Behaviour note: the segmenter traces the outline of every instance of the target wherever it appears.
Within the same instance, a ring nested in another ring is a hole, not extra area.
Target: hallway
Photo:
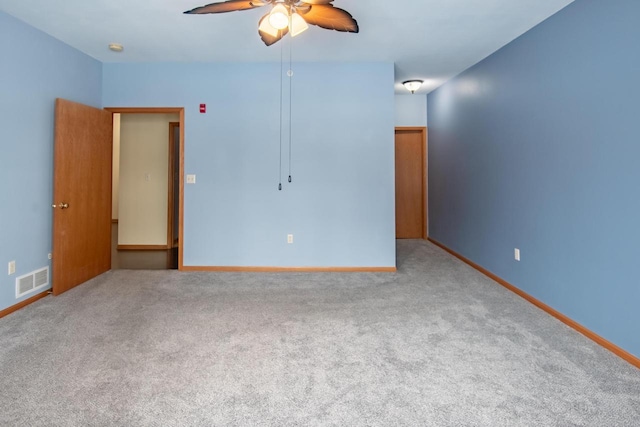
[[[178,248],[175,247],[169,250],[117,250],[118,240],[118,223],[112,223],[111,254],[111,270],[125,269],[144,270],[153,270],[178,269]]]

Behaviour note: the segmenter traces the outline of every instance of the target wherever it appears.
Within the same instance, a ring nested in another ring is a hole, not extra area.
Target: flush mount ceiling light
[[[184,12],[186,14],[213,14],[244,10],[270,5],[272,9],[260,19],[258,26],[260,36],[265,45],[269,46],[279,41],[288,33],[293,37],[305,31],[311,24],[322,28],[344,32],[359,33],[359,27],[357,22],[350,13],[331,4],[335,0],[228,0],[228,1],[213,3]]]
[[[409,90],[412,94],[416,93],[414,92],[419,89],[423,83],[423,80],[409,80],[402,83],[408,91]]]
[[[124,48],[123,49],[123,45],[116,43],[112,43],[108,45],[108,47],[111,51],[118,52],[122,52]]]

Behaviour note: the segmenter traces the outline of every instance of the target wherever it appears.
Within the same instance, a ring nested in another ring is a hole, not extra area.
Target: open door
[[[111,230],[112,124],[112,113],[62,99],[57,99],[55,110],[53,227],[53,245],[52,276],[53,294],[58,295],[110,269],[111,259],[110,246]]]

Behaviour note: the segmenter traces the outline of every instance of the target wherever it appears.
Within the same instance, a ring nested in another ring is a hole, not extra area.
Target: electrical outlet
[[[48,259],[51,260],[52,258],[52,253],[48,253]]]
[[[189,184],[195,184],[196,182],[196,175],[194,174],[188,174],[186,177],[186,183]]]
[[[292,244],[293,242],[293,234],[288,234],[287,237],[287,243]]]
[[[515,248],[514,251],[514,257],[516,261],[520,261],[520,250],[517,248]]]
[[[10,261],[8,264],[8,275],[10,275],[15,274],[16,268],[16,262],[14,261]]]

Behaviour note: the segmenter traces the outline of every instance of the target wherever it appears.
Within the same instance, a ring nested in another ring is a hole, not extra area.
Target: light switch
[[[196,182],[196,175],[194,174],[188,174],[187,177],[187,181],[186,179],[187,184],[195,184]]]

